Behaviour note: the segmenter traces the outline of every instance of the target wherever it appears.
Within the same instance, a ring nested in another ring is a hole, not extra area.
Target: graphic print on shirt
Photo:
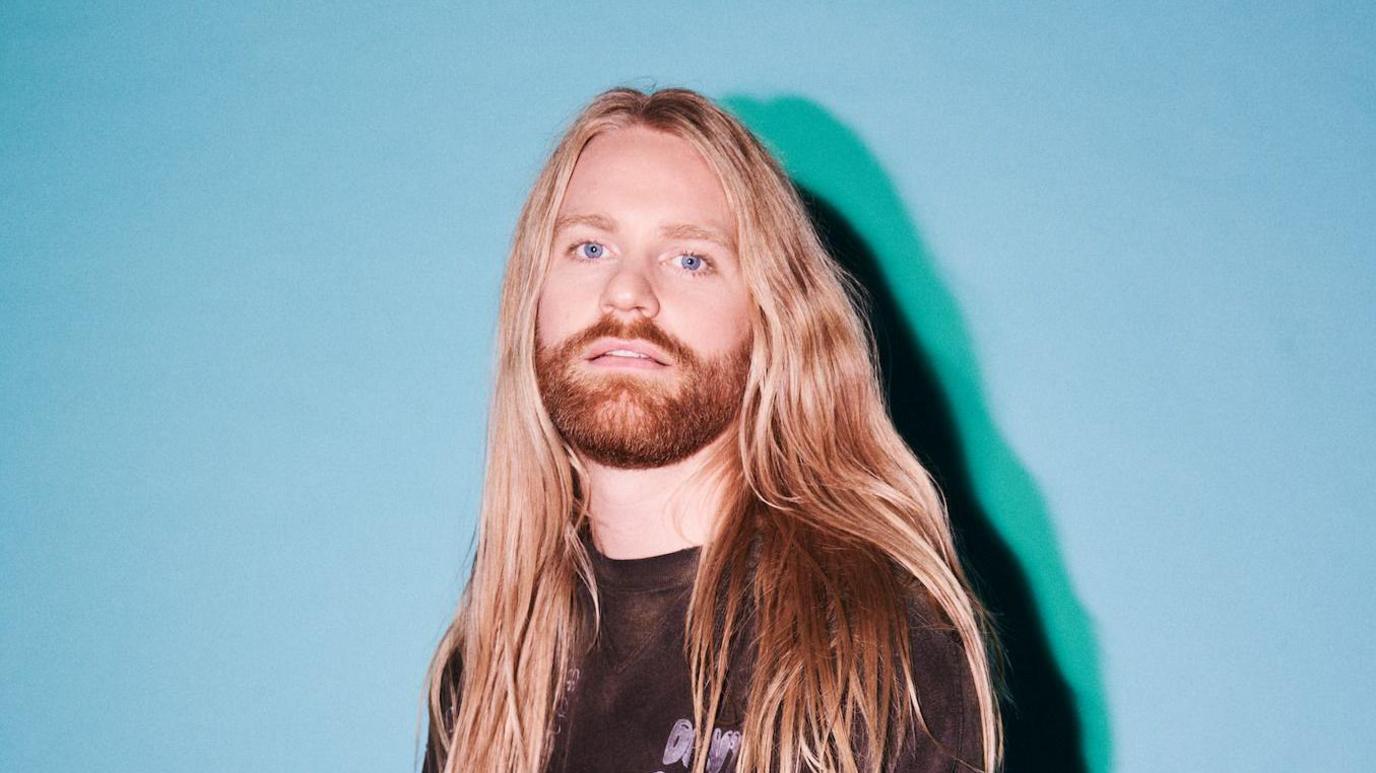
[[[661,760],[664,765],[679,763],[685,768],[690,768],[695,736],[694,724],[689,719],[679,719],[673,724]],[[728,761],[734,761],[740,746],[740,731],[715,728],[709,746],[706,773],[720,773],[733,769],[727,766]],[[662,770],[656,773],[666,773]]]
[[[576,667],[570,670],[566,679],[564,688],[556,705],[555,718],[553,732],[556,736],[561,733],[567,720],[568,701],[579,680],[581,669]]]

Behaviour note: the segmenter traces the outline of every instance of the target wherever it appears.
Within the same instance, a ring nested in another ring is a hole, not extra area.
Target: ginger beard
[[[588,459],[611,467],[644,469],[664,466],[685,459],[718,437],[737,417],[751,361],[749,338],[736,350],[711,359],[701,358],[685,344],[656,327],[650,319],[642,317],[627,325],[605,316],[597,323],[553,347],[539,346],[536,353],[536,374],[541,396],[555,426],[570,445]],[[588,346],[601,337],[644,340],[659,347],[672,358],[673,381],[657,374],[593,368],[582,361]]]

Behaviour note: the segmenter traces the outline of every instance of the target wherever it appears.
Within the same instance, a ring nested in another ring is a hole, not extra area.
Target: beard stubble
[[[664,466],[685,459],[718,437],[737,417],[749,369],[751,340],[717,358],[705,359],[643,317],[626,324],[611,317],[603,317],[596,324],[552,347],[537,347],[536,374],[541,396],[555,426],[567,442],[588,459],[611,467],[643,469]],[[593,372],[583,362],[582,354],[591,343],[602,336],[646,341],[657,346],[672,358],[679,378],[671,382],[657,375],[615,371]]]

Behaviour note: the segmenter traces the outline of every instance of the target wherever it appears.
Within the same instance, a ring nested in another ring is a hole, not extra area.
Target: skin
[[[590,141],[578,159],[559,213],[548,270],[538,302],[538,344],[553,348],[610,315],[629,323],[643,317],[704,359],[718,358],[742,346],[750,337],[750,297],[742,276],[735,245],[736,223],[717,175],[689,143],[672,135],[644,127],[630,127],[602,133]],[[700,450],[675,463],[647,469],[616,468],[580,458],[587,470],[594,543],[603,554],[616,559],[658,555],[705,543],[722,505],[721,490],[709,476],[697,475],[718,447],[733,437],[729,429]],[[602,359],[575,363],[593,378],[633,378],[677,387],[684,371],[672,361],[663,365]]]

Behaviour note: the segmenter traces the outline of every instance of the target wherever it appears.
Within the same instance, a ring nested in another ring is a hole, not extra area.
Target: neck
[[[678,462],[658,468],[630,469],[611,467],[583,459],[587,479],[592,533],[595,546],[605,556],[616,559],[631,559],[660,555],[703,544],[710,538],[713,526],[726,504],[726,487],[720,475],[712,469],[711,460],[724,449],[722,444],[733,442],[735,433],[728,431],[694,454]]]

